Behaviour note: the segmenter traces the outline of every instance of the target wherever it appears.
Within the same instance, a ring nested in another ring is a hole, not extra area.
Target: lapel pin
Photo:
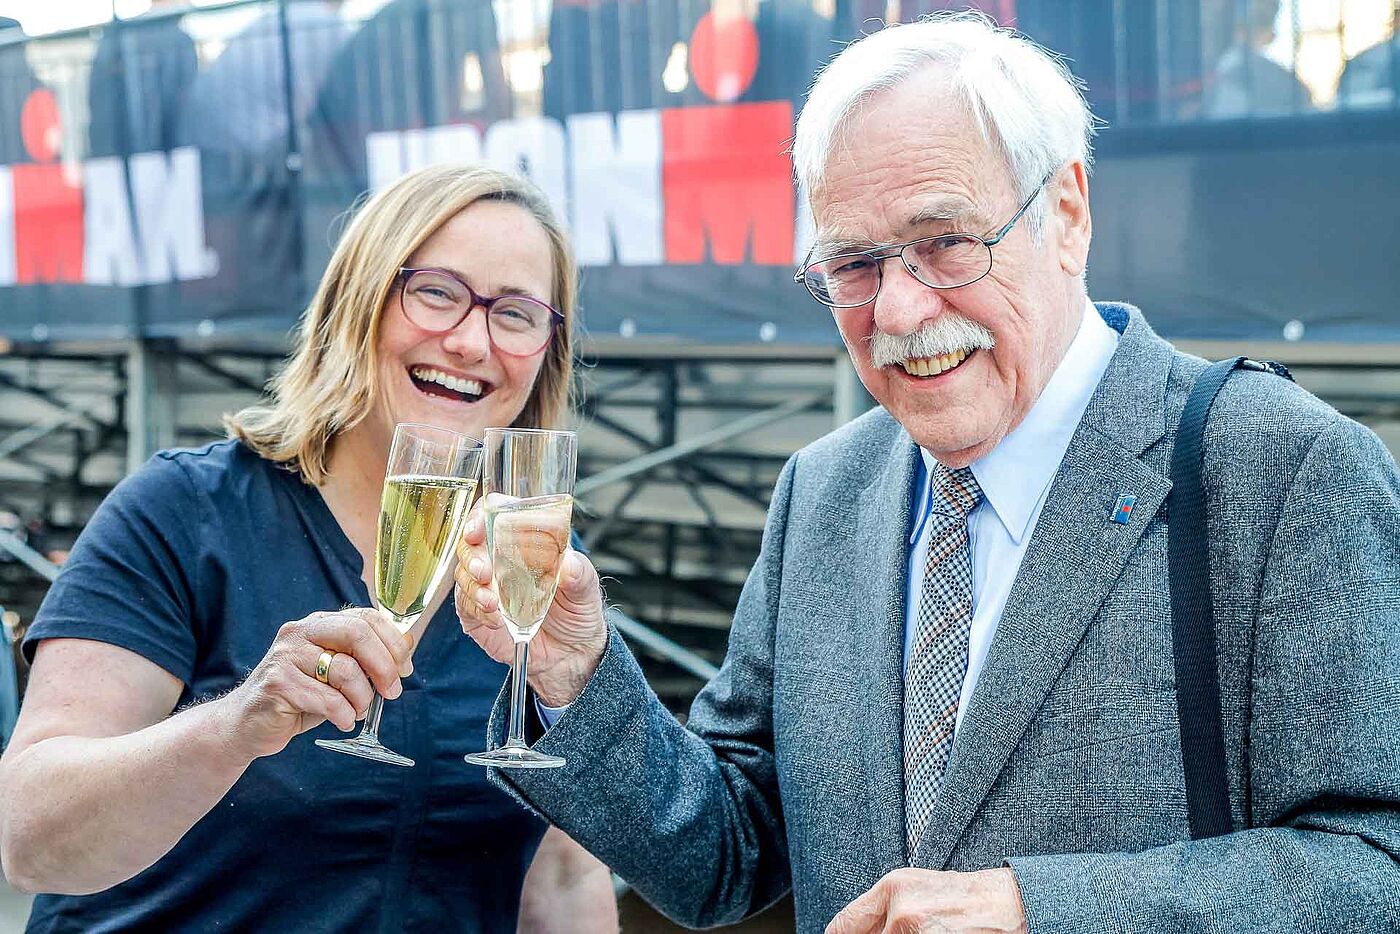
[[[1120,494],[1112,515],[1112,521],[1121,525],[1125,525],[1129,524],[1132,511],[1136,500],[1135,496],[1128,494]]]

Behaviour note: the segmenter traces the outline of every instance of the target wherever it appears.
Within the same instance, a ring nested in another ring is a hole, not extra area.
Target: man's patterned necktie
[[[938,463],[931,478],[928,550],[914,637],[907,661],[904,714],[904,768],[906,803],[906,830],[910,856],[929,819],[951,751],[960,695],[966,671],[973,606],[973,580],[967,519],[984,495],[968,467],[951,470]]]

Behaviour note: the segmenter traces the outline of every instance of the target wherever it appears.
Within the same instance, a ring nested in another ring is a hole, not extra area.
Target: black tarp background
[[[393,0],[360,24],[318,21],[308,0],[268,1],[29,41],[31,47],[0,37],[0,159],[0,219],[16,229],[0,236],[0,334],[22,340],[280,333],[293,324],[330,250],[338,221],[370,182],[365,140],[368,134],[466,124],[486,133],[497,122],[543,116],[564,123],[574,114],[749,107],[788,101],[795,115],[815,68],[885,4],[764,0],[755,6],[756,61],[737,93],[707,94],[701,63],[684,56],[711,4],[694,0],[509,0]],[[1147,14],[1151,4],[1114,4],[1107,0],[994,0],[981,5],[1071,58],[1105,127],[1092,187],[1096,226],[1090,273],[1092,294],[1141,304],[1160,331],[1172,337],[1400,341],[1400,109],[1388,108],[1206,123],[1193,116],[1193,102],[1209,79],[1199,49],[1224,27],[1210,19],[1213,0],[1173,5],[1168,19]],[[142,151],[150,142],[199,148],[204,238],[219,260],[214,276],[135,286],[86,285],[49,281],[13,284],[15,263],[4,250],[62,250],[74,222],[50,223],[32,195],[35,166],[80,185],[88,158]],[[695,262],[583,267],[583,325],[594,334],[711,342],[833,343],[831,316],[791,282],[794,256],[757,262],[752,241],[742,261],[715,261],[709,250]],[[43,114],[22,125],[37,88],[58,103],[62,142],[58,153],[40,159],[28,144]],[[698,142],[690,135],[686,159],[707,146],[720,175],[743,171],[743,148],[721,133]],[[199,73],[190,76],[176,30],[199,49]],[[938,2],[902,4],[905,18],[948,5]]]

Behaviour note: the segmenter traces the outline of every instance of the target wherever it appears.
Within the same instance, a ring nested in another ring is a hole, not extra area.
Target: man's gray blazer
[[[1011,865],[1019,883],[1031,932],[1400,931],[1400,490],[1395,463],[1374,435],[1292,384],[1269,374],[1237,371],[1217,400],[1207,429],[1205,470],[1227,764],[1233,815],[1240,832],[1206,841],[1189,840],[1174,682],[1167,556],[1169,461],[1175,426],[1202,361],[1177,352],[1126,305],[1101,305],[1100,312],[1123,336],[1054,479],[958,735],[930,826],[911,854],[905,846],[902,774],[902,662],[906,553],[916,449],[906,431],[879,409],[796,453],[785,467],[773,496],[761,553],[739,600],[724,668],[696,699],[686,728],[664,711],[616,633],[587,689],[536,746],[569,759],[562,770],[496,772],[513,792],[591,850],[667,914],[692,927],[721,924],[760,910],[793,887],[800,930],[819,931],[835,913],[896,867],[968,870]],[[1137,497],[1128,525],[1110,521],[1118,496]],[[502,735],[499,704],[491,735]]]

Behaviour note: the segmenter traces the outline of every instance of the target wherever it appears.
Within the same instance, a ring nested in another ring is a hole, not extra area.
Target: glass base
[[[491,751],[471,754],[464,757],[465,761],[470,764],[500,768],[532,768],[537,769],[561,767],[567,763],[564,758],[545,754],[523,747],[506,746]]]
[[[394,752],[381,744],[374,738],[361,735],[351,739],[333,740],[317,739],[314,744],[319,747],[379,762],[412,768],[415,764],[413,760]]]

